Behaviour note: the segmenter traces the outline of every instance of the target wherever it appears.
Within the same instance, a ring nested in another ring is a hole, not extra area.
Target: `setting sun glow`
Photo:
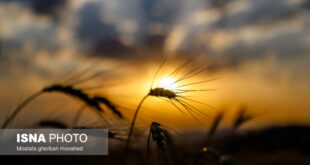
[[[170,90],[174,90],[173,91],[177,89],[177,86],[176,79],[169,77],[165,77],[161,79],[159,83],[158,87]]]

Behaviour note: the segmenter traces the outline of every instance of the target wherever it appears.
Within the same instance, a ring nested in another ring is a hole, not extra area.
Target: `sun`
[[[158,87],[174,91],[177,90],[178,85],[176,81],[177,80],[171,77],[165,77],[161,79],[159,83]]]

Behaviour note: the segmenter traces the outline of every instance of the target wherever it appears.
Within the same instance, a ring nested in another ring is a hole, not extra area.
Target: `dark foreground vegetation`
[[[203,164],[214,165],[218,164],[263,165],[306,165],[310,164],[310,127],[306,126],[284,126],[282,127],[271,127],[254,131],[231,131],[233,130],[219,131],[210,142],[209,146],[205,151],[200,148],[203,144],[203,140],[192,142],[182,142],[182,136],[178,136],[174,144],[174,149],[163,149],[156,147],[156,143],[150,147],[150,151],[146,151],[146,147],[141,145],[139,149],[132,149],[126,152],[121,144],[119,147],[113,146],[109,148],[109,156],[17,156],[6,156],[1,158],[8,160],[12,164],[98,164],[111,164],[115,165],[120,164],[159,164]],[[203,133],[190,133],[190,135],[183,134],[186,136],[201,136]]]

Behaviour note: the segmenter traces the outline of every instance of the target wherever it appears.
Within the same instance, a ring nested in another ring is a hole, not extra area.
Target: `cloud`
[[[93,3],[88,3],[79,11],[77,15],[78,19],[78,24],[76,28],[76,35],[78,40],[83,44],[90,44],[93,42],[107,38],[117,38],[118,34],[115,28],[115,26],[109,23],[104,22],[103,9],[100,5],[101,4]]]
[[[106,39],[98,40],[95,43],[91,45],[91,55],[108,57],[119,58],[128,58],[132,56],[135,52],[135,51],[136,50],[131,47],[126,46],[119,41],[112,38],[104,38]]]
[[[22,44],[30,41],[39,48],[52,50],[62,46],[68,41],[72,41],[69,46],[80,49],[86,54],[103,57],[110,57],[122,60],[156,55],[160,56],[166,52],[180,54],[188,54],[189,56],[204,55],[218,63],[230,64],[222,67],[234,67],[253,59],[264,59],[271,52],[281,59],[289,57],[293,54],[302,55],[309,52],[306,43],[309,31],[309,23],[308,19],[310,6],[309,1],[301,0],[296,1],[286,0],[213,0],[194,0],[190,2],[185,0],[178,1],[174,0],[150,0],[146,1],[132,0],[129,4],[126,0],[104,1],[85,1],[77,6],[66,0],[47,1],[37,0],[30,0],[24,1],[18,0],[6,1],[4,3],[16,2],[26,8],[32,9],[33,15],[29,14],[27,20],[30,25],[20,24],[13,27],[23,27],[15,31],[7,25],[6,30],[12,32],[6,34],[6,42],[14,40],[14,44]],[[45,15],[55,17],[65,11],[71,11],[71,18],[60,17],[63,21],[48,23],[42,26],[34,15]],[[64,40],[60,41],[56,36],[64,36]],[[59,35],[62,30],[64,35]],[[149,52],[157,52],[153,54]]]
[[[48,16],[54,19],[58,19],[63,15],[61,15],[63,11],[65,11],[68,5],[68,0],[27,0],[4,0],[4,2],[14,2],[19,3],[28,7],[35,13],[39,15]]]
[[[131,55],[134,51],[134,49],[130,47],[123,44],[120,40],[120,35],[117,30],[116,26],[108,22],[110,21],[103,19],[105,18],[104,11],[102,4],[96,2],[93,3],[89,3],[82,7],[78,14],[79,21],[76,27],[76,38],[78,39],[80,46],[94,56],[101,56],[118,58],[122,58]]]
[[[149,35],[145,36],[145,37],[143,41],[144,45],[148,48],[154,50],[159,50],[159,51],[163,50],[165,39],[166,41],[166,36],[164,35],[156,34],[158,35],[153,34],[155,35]]]
[[[172,44],[175,51],[184,54],[204,54],[215,61],[215,63],[224,67],[230,67],[234,68],[249,61],[256,60],[264,60],[272,52],[280,61],[294,56],[303,56],[309,53],[310,51],[307,45],[307,41],[309,37],[309,22],[307,18],[310,14],[307,6],[309,2],[305,1],[301,1],[293,4],[280,0],[264,0],[260,1],[250,0],[244,0],[224,1],[208,1],[203,9],[198,4],[185,13],[193,13],[198,10],[200,14],[196,14],[197,18],[193,19],[187,19],[181,13],[182,21],[177,22],[175,26],[183,30],[178,33],[179,39]],[[199,20],[199,23],[195,23],[194,20]],[[173,31],[171,34],[177,33]]]
[[[39,0],[34,0],[32,4],[31,2],[31,7],[35,13],[42,15],[48,15],[54,17],[58,17],[60,12],[64,10],[67,4],[67,0],[43,0],[45,1]]]
[[[144,16],[144,21],[148,24],[154,22],[171,25],[175,22],[180,11],[180,2],[179,4],[177,0],[150,0],[146,1],[141,1],[142,3],[142,12]]]
[[[147,51],[162,51],[163,49],[166,38],[166,34],[168,31],[166,24],[170,23],[171,24],[176,13],[174,11],[168,10],[175,5],[170,3],[168,7],[164,5],[165,3],[157,3],[149,1],[143,1],[141,5],[143,8],[136,11],[145,12],[138,15],[126,16],[127,11],[118,11],[125,14],[120,16],[117,9],[116,11],[108,9],[109,5],[99,2],[86,3],[78,12],[77,16],[79,21],[78,22],[75,32],[81,48],[86,50],[93,55],[106,57],[121,58],[134,58],[139,56],[137,50],[139,49]],[[121,8],[117,2],[113,7],[120,10]],[[157,6],[159,4],[164,6]]]

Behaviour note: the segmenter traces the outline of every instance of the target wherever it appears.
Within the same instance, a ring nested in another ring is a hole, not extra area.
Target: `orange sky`
[[[0,1],[0,119],[5,118],[23,99],[47,85],[56,82],[62,82],[71,75],[78,74],[74,79],[93,74],[103,70],[108,70],[108,74],[76,87],[86,87],[107,85],[103,88],[89,91],[90,93],[104,95],[120,106],[129,123],[136,107],[142,97],[148,93],[152,79],[164,56],[168,54],[168,59],[157,78],[155,84],[163,77],[189,59],[194,59],[193,63],[180,72],[179,76],[201,64],[211,66],[210,70],[189,79],[184,84],[216,78],[220,79],[211,82],[194,86],[188,89],[216,89],[215,91],[195,92],[191,93],[194,99],[217,108],[214,110],[198,103],[191,103],[209,116],[197,115],[198,119],[207,125],[218,112],[225,111],[225,125],[229,126],[233,117],[240,107],[246,107],[248,113],[255,117],[246,127],[258,127],[271,124],[309,124],[310,75],[309,69],[310,17],[309,2],[305,0],[269,0],[265,1],[249,0],[214,1],[210,0],[174,1],[176,0],[140,1],[134,0],[130,3],[123,0],[92,1],[43,1],[39,4],[34,1]],[[46,119],[51,118],[66,122],[81,105],[78,100],[57,94],[43,96],[28,105],[17,122],[28,121],[22,126],[27,126],[42,118]],[[201,128],[193,118],[177,111],[173,105],[154,97],[150,97],[144,102],[137,122],[144,126],[154,121],[178,128]],[[96,119],[86,117],[82,122],[93,123]],[[86,67],[87,73],[80,75]]]
[[[278,65],[273,58],[262,61],[254,61],[235,70],[225,70],[215,73],[206,71],[183,82],[178,83],[178,85],[202,81],[217,78],[217,80],[206,83],[190,86],[185,89],[215,89],[215,91],[210,91],[192,92],[188,94],[193,99],[217,108],[214,109],[207,106],[192,102],[186,101],[209,116],[205,116],[200,114],[195,115],[200,121],[206,125],[212,121],[213,116],[222,111],[225,111],[225,119],[223,125],[229,126],[239,107],[247,107],[247,112],[255,118],[248,123],[246,127],[258,127],[270,124],[285,124],[308,123],[310,115],[308,110],[309,104],[307,101],[309,88],[306,83],[293,81],[291,77],[285,73],[277,74],[277,77],[267,77],[270,71]],[[81,88],[101,84],[113,84],[104,88],[90,91],[91,93],[103,95],[111,99],[116,105],[120,106],[126,117],[126,122],[130,121],[137,105],[141,98],[148,93],[151,81],[161,61],[152,63],[138,65],[126,64],[120,69],[113,71],[106,76],[91,81],[80,86]],[[39,90],[45,85],[61,76],[65,71],[56,69],[58,73],[51,77],[43,77],[34,73],[21,71],[17,70],[12,74],[1,81],[1,116],[6,116],[9,110],[11,110],[27,96]],[[29,105],[21,115],[20,119],[24,117],[31,123],[36,120],[52,118],[67,121],[73,117],[74,113],[81,105],[78,100],[69,98],[60,94],[46,94]],[[190,115],[185,115],[177,110],[173,105],[155,97],[149,97],[144,103],[138,116],[138,125],[145,126],[151,122],[156,121],[172,127],[181,129],[186,128],[193,128],[197,129],[202,128]],[[154,84],[158,84],[161,78],[170,73],[181,64],[185,61],[184,59],[177,61],[177,56],[170,56],[168,60],[157,76]],[[179,73],[176,78],[181,76],[194,67],[199,65],[193,63]],[[82,120],[88,124],[94,122],[92,118],[85,118]],[[105,63],[104,61],[91,70],[99,69]],[[109,65],[113,65],[113,62],[108,60]],[[79,69],[75,72],[79,74]],[[84,70],[82,66],[80,70]]]

